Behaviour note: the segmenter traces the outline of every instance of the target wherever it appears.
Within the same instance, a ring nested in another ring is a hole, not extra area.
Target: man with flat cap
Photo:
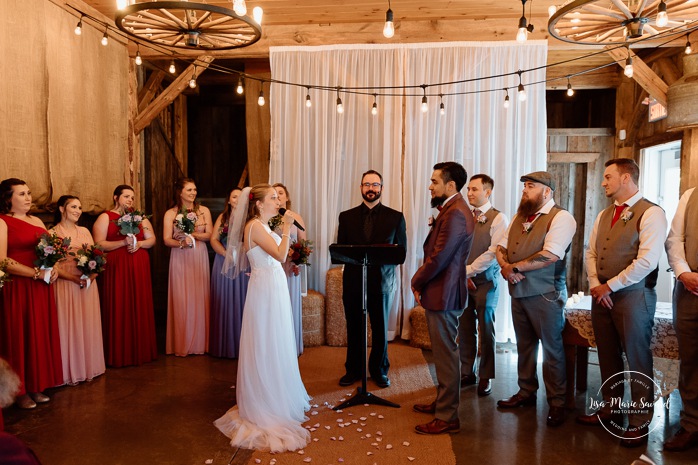
[[[570,213],[556,205],[553,198],[555,183],[550,173],[539,171],[520,177],[524,185],[519,208],[497,249],[497,259],[501,268],[501,274],[507,281],[512,303],[512,316],[517,342],[519,391],[510,398],[498,400],[498,407],[505,409],[535,405],[538,387],[537,364],[539,340],[543,349],[543,376],[549,408],[547,426],[560,426],[565,420],[564,404],[566,385],[565,361],[562,334],[565,321],[563,309],[567,299],[566,282],[566,256],[576,229],[576,221]]]

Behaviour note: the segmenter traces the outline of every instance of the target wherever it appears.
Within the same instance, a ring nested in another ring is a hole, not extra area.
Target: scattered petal
[[[411,444],[407,441],[405,441],[401,444],[404,446],[408,446]]]
[[[350,421],[353,423],[356,424],[358,423],[358,420],[354,419]]]
[[[315,423],[317,424],[313,425],[314,428],[318,428],[320,427],[320,423]]]
[[[344,440],[343,436],[339,436],[338,439],[339,441],[343,441]]]
[[[379,442],[382,442],[383,438],[382,437],[378,437],[375,439]]]
[[[378,447],[379,444],[376,442],[375,442],[371,444],[372,446],[377,447]]]
[[[347,397],[351,397],[352,396],[352,392],[350,392],[346,394]]]
[[[316,430],[316,428],[310,428],[309,431],[311,432],[315,432]]]
[[[342,398],[338,401],[342,402],[346,401],[346,398]]]
[[[314,411],[311,412],[311,415],[318,415],[318,412],[314,410]]]
[[[381,431],[377,431],[376,434],[376,435],[381,436],[382,436],[382,432]]]
[[[363,431],[362,428],[357,428],[357,432],[362,432]]]
[[[303,461],[307,463],[311,462],[312,459],[309,457],[305,457]]]
[[[314,438],[313,439],[314,442],[318,442],[319,440],[320,439],[316,437]]]
[[[261,459],[257,458],[255,459],[255,463],[259,463],[257,464],[261,463]]]
[[[361,417],[360,418],[361,421],[366,421],[367,419],[367,417],[363,416]]]
[[[369,407],[369,404],[366,403],[362,405],[366,406],[364,407]]]
[[[375,416],[378,414],[376,412],[372,412],[371,411],[370,416]]]
[[[314,408],[318,408],[319,407],[318,404],[314,404],[313,407]],[[327,404],[327,402],[324,403]]]
[[[332,428],[328,425],[326,426],[325,427],[326,430],[330,430]]]
[[[344,423],[344,426],[349,426],[353,423],[350,422],[346,422],[348,423]]]
[[[296,452],[300,455],[304,455],[305,453],[303,449],[301,449]]]
[[[338,462],[344,462],[344,459],[340,457],[338,460]]]
[[[341,418],[340,418],[336,420],[336,422],[341,423],[343,423],[343,419]]]
[[[363,440],[367,438],[365,436],[361,436],[360,439]]]
[[[388,450],[391,450],[393,448],[392,444],[388,444],[384,447]]]
[[[348,413],[349,416],[353,416],[353,413]]]
[[[366,426],[366,423],[362,422],[359,424],[362,426]]]
[[[365,454],[368,456],[373,455],[373,452],[369,451]]]
[[[380,419],[383,419],[385,417],[382,415],[378,415],[379,420]]]
[[[213,459],[207,459],[205,462],[205,464],[209,465],[213,463]]]
[[[334,437],[330,437],[330,440],[335,441],[336,439],[336,437],[332,436]]]
[[[335,412],[337,413],[343,413],[343,411],[344,410],[340,409]]]
[[[371,435],[372,434],[368,433],[367,432],[366,437],[371,437]]]
[[[407,457],[409,461],[413,461],[416,459],[413,457],[409,457],[409,456]]]

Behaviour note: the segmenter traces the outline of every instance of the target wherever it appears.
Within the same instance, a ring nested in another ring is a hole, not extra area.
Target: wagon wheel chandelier
[[[184,1],[152,1],[150,2],[134,3],[117,11],[114,24],[121,30],[141,42],[149,42],[158,46],[171,47],[183,49],[214,50],[224,50],[250,46],[261,38],[261,17],[256,20],[245,14],[238,14],[233,10],[209,4]]]
[[[698,18],[698,0],[572,0],[557,9],[549,19],[548,30],[551,35],[560,40],[576,44],[591,45],[602,45],[630,43],[641,38],[643,34],[654,35],[668,29],[680,29]]]

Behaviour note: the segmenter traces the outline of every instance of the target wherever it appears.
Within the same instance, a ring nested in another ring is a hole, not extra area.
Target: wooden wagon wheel
[[[250,46],[261,38],[261,27],[248,16],[239,16],[232,10],[212,5],[182,1],[161,1],[155,2],[136,3],[116,12],[115,23],[118,28],[141,41],[150,42],[160,46],[189,49],[222,50]]]

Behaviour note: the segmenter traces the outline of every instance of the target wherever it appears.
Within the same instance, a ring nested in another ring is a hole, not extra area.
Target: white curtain
[[[510,217],[516,209],[520,193],[519,177],[528,172],[546,168],[545,70],[526,71],[546,65],[546,42],[529,42],[525,45],[508,42],[390,45],[351,45],[320,47],[271,47],[270,52],[272,79],[299,85],[271,84],[271,143],[270,182],[284,182],[289,189],[294,209],[301,213],[309,227],[309,237],[316,244],[308,286],[324,293],[326,271],[331,266],[328,247],[336,238],[338,213],[361,203],[359,184],[361,173],[369,169],[380,171],[384,177],[383,204],[404,212],[407,223],[408,246],[406,263],[401,267],[402,299],[397,299],[389,324],[390,335],[409,339],[409,311],[414,305],[409,281],[423,259],[422,245],[427,233],[427,218],[430,214],[428,186],[433,165],[440,161],[456,161],[464,165],[469,175],[484,172],[496,179],[492,203]],[[421,89],[400,89],[407,86],[466,80],[511,73],[523,69],[522,81],[526,88],[527,100],[519,103],[516,90],[510,90],[511,106],[507,111],[503,106],[504,90],[519,85],[517,74],[453,85],[427,88],[429,112],[421,113]],[[498,340],[512,338],[506,287],[504,282],[497,316]],[[394,86],[396,97],[377,97],[378,115],[371,116],[373,86]],[[305,86],[340,87],[340,92],[310,89],[312,108],[305,108],[305,98],[308,91]],[[466,93],[443,97],[446,113],[440,116],[438,93]],[[342,92],[342,87],[365,87],[367,95]],[[342,99],[344,114],[336,113],[337,95]]]

